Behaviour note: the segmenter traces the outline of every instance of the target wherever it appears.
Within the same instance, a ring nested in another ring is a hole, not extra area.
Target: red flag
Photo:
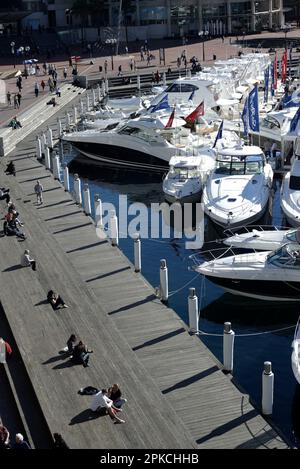
[[[186,117],[185,120],[188,123],[194,123],[195,120],[199,117],[204,115],[204,101],[202,101],[191,114]]]
[[[172,127],[175,115],[175,107],[174,107],[172,112],[170,116],[166,125],[165,126],[165,130],[166,128],[170,128]]]
[[[277,56],[275,53],[274,62],[274,89],[277,90]]]
[[[281,77],[281,81],[284,82],[286,81],[287,71],[287,50],[285,50],[282,60]]]

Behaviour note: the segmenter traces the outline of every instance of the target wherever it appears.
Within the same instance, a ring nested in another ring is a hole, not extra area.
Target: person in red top
[[[6,355],[8,357],[10,357],[12,354],[12,349],[9,343],[5,341],[2,337],[0,337],[0,341],[3,340],[5,345]]]

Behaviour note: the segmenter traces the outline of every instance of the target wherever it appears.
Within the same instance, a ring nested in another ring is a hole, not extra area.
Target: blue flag
[[[250,92],[248,100],[249,123],[249,127],[252,131],[259,132],[260,128],[259,123],[259,111],[258,94],[258,90],[256,85],[253,90]]]
[[[195,91],[194,89],[191,93],[190,97],[189,97],[188,101],[193,101],[194,95],[195,95]]]
[[[249,126],[248,121],[249,117],[248,106],[248,98],[246,98],[246,99],[243,111],[241,115],[241,118],[243,122],[244,128],[244,136],[247,137],[249,132]]]
[[[265,75],[264,79],[265,83],[264,98],[264,102],[266,103],[268,102],[269,86],[269,71],[270,73],[269,65],[265,71]]]
[[[222,121],[219,127],[217,135],[214,143],[213,147],[214,149],[216,145],[218,140],[222,138],[223,128],[223,121]]]
[[[273,98],[275,93],[274,88],[274,62],[272,62],[270,67],[272,68],[270,69],[271,75],[271,95]]]
[[[295,131],[300,118],[300,105],[296,113],[291,122],[290,127],[290,132],[294,132]]]
[[[161,100],[161,101],[152,107],[151,113],[155,112],[159,110],[165,109],[169,109],[168,96],[168,94],[166,94]]]

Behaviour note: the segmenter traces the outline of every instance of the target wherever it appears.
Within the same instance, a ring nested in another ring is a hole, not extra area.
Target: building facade
[[[283,0],[172,0],[132,0],[126,10],[122,9],[122,25],[126,24],[129,32],[129,39],[143,39],[147,37],[174,37],[209,33],[213,35],[230,34],[241,34],[245,32],[278,29],[284,25],[284,12]],[[80,25],[80,18],[65,12],[72,9],[73,0],[23,0],[24,9],[33,12],[24,20],[27,26],[36,29],[40,26],[55,28],[66,28]],[[120,15],[120,0],[107,0],[100,15],[89,17],[89,26],[98,28],[108,26],[112,28],[118,27]]]

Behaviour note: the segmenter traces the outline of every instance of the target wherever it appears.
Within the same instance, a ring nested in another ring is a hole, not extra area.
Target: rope
[[[255,333],[239,334],[235,334],[235,337],[250,337],[263,335],[275,333],[295,328],[296,325],[292,325],[292,326],[285,327],[283,328],[266,331]],[[223,334],[220,334],[208,333],[204,331],[198,330],[197,332],[201,335],[217,337],[223,337]]]
[[[196,273],[198,274],[196,275],[189,281],[181,287],[178,289],[174,291],[169,293],[169,297],[170,297],[180,292],[181,291],[187,286],[191,283],[198,277],[199,277],[200,273]]]

